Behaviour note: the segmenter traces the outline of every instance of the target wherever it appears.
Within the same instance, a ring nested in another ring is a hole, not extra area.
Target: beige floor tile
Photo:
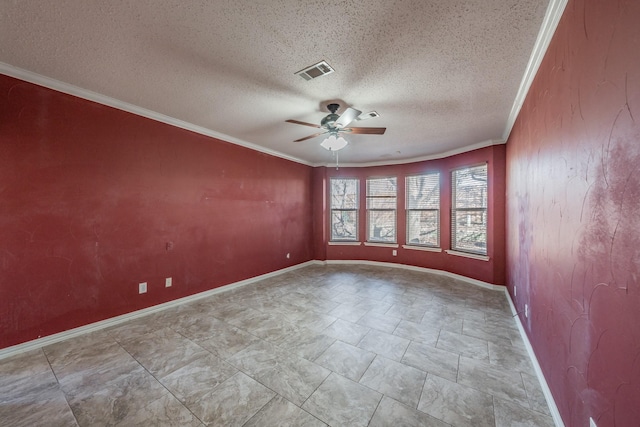
[[[358,344],[358,347],[397,361],[401,360],[410,342],[410,340],[400,337],[375,330],[371,330],[366,334]]]
[[[407,406],[389,397],[384,396],[377,409],[368,427],[391,427],[395,426],[410,427],[449,427],[450,425],[427,414],[413,408]]]
[[[187,407],[202,421],[207,425],[222,426],[241,426],[253,416],[276,395],[274,392],[241,372],[238,372],[205,395],[199,400]]]
[[[555,424],[551,416],[542,414],[538,412],[527,409],[515,403],[505,401],[499,398],[495,398],[494,402],[495,410],[496,427],[510,427],[514,426],[531,427],[553,427]]]
[[[338,319],[333,323],[322,331],[323,334],[333,337],[347,343],[354,345],[358,344],[367,333],[369,332],[370,328],[340,319]]]
[[[12,380],[7,380],[5,371],[2,380],[5,386],[0,389],[0,425],[7,426],[36,426],[40,425],[55,426],[73,426],[77,425],[75,418],[60,387],[51,370],[42,372],[34,373],[28,378],[16,379],[17,375],[12,375]]]
[[[230,363],[295,404],[300,405],[305,401],[330,373],[330,371],[305,359],[296,356],[266,342],[260,342],[249,346],[229,359]]]
[[[495,396],[522,405],[520,406],[529,407],[528,399],[520,373],[506,370],[494,367],[487,363],[473,359],[462,357],[460,359],[458,377],[458,383],[472,387],[478,390],[482,390]]]
[[[397,326],[400,321],[400,319],[370,311],[362,316],[356,323],[364,326],[384,332],[389,333],[393,333]]]
[[[105,386],[91,389],[81,393],[76,393],[77,389],[67,394],[67,399],[80,426],[118,425],[135,416],[139,409],[164,396],[170,395],[168,391],[150,374],[145,370],[141,368],[120,379]]]
[[[459,354],[463,356],[489,362],[488,346],[488,342],[485,340],[443,330],[441,330],[436,346],[437,348]]]
[[[488,342],[489,356],[489,363],[496,367],[519,372],[533,372],[533,366],[526,350],[521,348],[510,345],[510,340],[501,345],[491,341]]]
[[[402,359],[402,363],[455,382],[457,378],[459,358],[458,354],[436,348],[436,347],[416,342],[411,342]]]
[[[205,356],[208,352],[197,344],[178,333],[168,328],[167,328],[121,343],[124,348],[128,352],[151,373],[159,377],[164,376],[197,359]]]
[[[482,425],[495,419],[497,425],[551,425],[550,413],[504,294],[434,274],[367,265],[313,265],[162,311],[0,361],[0,424],[37,426],[156,425],[245,425],[338,426],[379,425],[402,426]]]
[[[394,304],[385,314],[388,316],[396,317],[403,320],[407,320],[413,322],[420,323],[422,319],[426,312],[425,308],[417,306],[400,304]],[[411,301],[415,300],[415,298]]]
[[[551,415],[548,405],[538,378],[534,375],[521,372],[521,377],[522,377],[529,402],[530,408],[545,415]]]
[[[398,324],[396,328],[394,329],[393,334],[404,338],[430,345],[435,346],[438,340],[440,329],[431,326],[423,323],[416,323],[402,319]]]
[[[378,355],[370,365],[358,383],[362,384],[413,408],[417,407],[426,377],[426,373],[417,369],[383,357]]]
[[[338,340],[333,343],[328,349],[317,358],[314,362],[328,369],[354,381],[359,381],[362,376],[376,356],[376,354],[351,345]]]
[[[329,312],[329,315],[333,316],[352,323],[356,322],[369,311],[369,307],[358,307],[357,305],[349,304],[344,303],[339,305]]]
[[[311,332],[313,331],[300,331],[287,336],[278,346],[283,349],[288,351],[293,354],[311,361],[315,359],[337,340],[336,339],[327,335]]]
[[[179,399],[188,405],[192,405],[199,400],[211,390],[235,374],[237,369],[214,355],[210,354],[200,358],[161,378],[160,382],[166,387]]]
[[[196,343],[213,354],[221,358],[226,359],[232,356],[249,345],[261,340],[259,338],[244,331],[238,328],[223,322],[211,337],[201,340],[196,340]]]
[[[493,399],[491,395],[479,391],[439,377],[429,374],[426,380],[422,394],[417,409],[452,425],[463,427],[494,427]]]
[[[261,427],[270,426],[293,427],[321,427],[326,426],[326,424],[302,409],[280,396],[276,396],[242,427]]]
[[[333,372],[317,389],[302,406],[302,408],[333,427],[363,427],[368,425],[382,397],[381,394]]]

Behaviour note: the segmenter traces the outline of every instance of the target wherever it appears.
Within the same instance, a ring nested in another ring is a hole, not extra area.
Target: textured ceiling
[[[336,100],[365,112],[375,110],[382,116],[357,124],[363,126],[388,127],[385,135],[348,135],[349,145],[339,153],[341,163],[388,162],[432,156],[502,138],[549,1],[540,0],[343,0],[339,1],[269,0],[227,0],[205,1],[159,0],[104,1],[100,0],[2,1],[0,5],[0,62],[165,115],[312,164],[331,163],[331,154],[319,146],[322,136],[295,144],[293,140],[315,133],[313,128],[285,123],[286,118],[318,123],[327,114],[326,103]],[[325,59],[336,72],[307,82],[293,73]]]

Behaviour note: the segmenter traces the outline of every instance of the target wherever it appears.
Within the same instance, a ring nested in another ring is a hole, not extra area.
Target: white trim
[[[360,163],[340,163],[340,167],[357,167],[388,166],[404,164],[415,163],[424,161],[441,159],[453,156],[459,154],[491,146],[505,144],[507,140],[486,140],[473,144],[436,154],[405,159]],[[330,167],[334,167],[336,163],[316,163],[311,166],[317,167],[320,166]]]
[[[509,304],[513,315],[539,381],[553,419],[557,427],[565,427],[556,404],[526,333],[519,318],[515,307],[506,287],[492,284],[453,273],[439,270],[402,264],[383,262],[359,260],[313,260],[230,284],[158,305],[83,326],[49,336],[2,349],[0,349],[0,360],[81,335],[103,329],[173,307],[221,293],[265,279],[312,265],[368,265],[403,269],[430,273],[452,278],[491,290],[503,292]]]
[[[100,330],[151,314],[173,307],[188,303],[265,279],[312,265],[328,265],[335,264],[368,265],[397,268],[436,274],[460,280],[470,284],[493,290],[504,291],[504,286],[492,284],[445,271],[402,264],[360,260],[329,260],[325,261],[313,260],[279,270],[219,287],[206,291],[157,305],[100,321],[9,347],[0,350],[0,360],[75,337]]]
[[[402,245],[402,248],[410,250],[415,250],[433,252],[442,252],[442,249],[439,247],[418,246],[414,245]]]
[[[357,241],[329,241],[327,244],[331,246],[360,246],[361,244],[361,242]]]
[[[505,129],[502,136],[503,140],[507,140],[513,127],[533,81],[536,75],[561,18],[568,0],[551,0],[548,6],[528,63],[509,115]]]
[[[505,296],[509,303],[510,307],[526,349],[532,362],[534,368],[550,411],[552,417],[557,427],[564,427],[564,424],[550,389],[538,361],[535,353],[518,315],[517,311],[506,287],[504,289]]]
[[[364,244],[365,246],[378,247],[398,248],[399,246],[398,244],[390,243],[371,242],[365,241]]]
[[[474,254],[452,250],[445,250],[446,253],[450,255],[458,256],[463,257],[480,260],[485,261],[489,261],[490,257],[483,255]]]
[[[0,73],[32,83],[61,92],[147,118],[217,139],[277,157],[310,166],[315,166],[307,161],[218,132],[150,110],[85,89],[1,62],[0,63]]]
[[[234,289],[265,279],[276,276],[308,266],[316,264],[316,261],[308,261],[303,263],[265,274],[229,284],[157,305],[100,321],[65,331],[55,334],[9,347],[0,350],[0,360],[22,353],[33,350],[78,336],[97,331],[173,307],[194,301]]]
[[[313,167],[323,166],[328,167],[333,167],[334,163],[314,163],[295,157],[200,126],[122,101],[45,76],[2,62],[0,62],[0,73],[28,82],[84,99],[167,124],[257,151],[291,161]],[[504,144],[507,140],[487,140],[441,153],[413,158],[397,160],[361,163],[349,163],[341,164],[342,167],[363,167],[405,164],[444,158],[493,145]]]
[[[431,273],[447,277],[466,282],[470,284],[492,290],[503,292],[506,286],[501,285],[495,285],[493,284],[446,271],[428,268],[396,263],[362,260],[328,260],[324,261],[313,261],[317,264],[322,265],[367,265],[385,267],[404,269],[414,271]]]

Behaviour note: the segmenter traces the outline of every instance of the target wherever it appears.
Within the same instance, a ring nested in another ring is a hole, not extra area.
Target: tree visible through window
[[[439,216],[440,208],[440,174],[437,172],[422,175],[412,176],[406,176],[406,203],[407,225],[407,244],[435,247],[439,247],[440,226]]]
[[[452,249],[460,251],[485,255],[487,254],[487,194],[488,186],[487,164],[484,165],[459,169],[452,172]]]
[[[367,179],[367,195],[368,233],[367,240],[371,242],[396,243],[396,213],[397,177],[389,177],[387,178],[373,178]]]
[[[331,241],[357,241],[359,196],[359,179],[330,178],[330,198],[331,220]]]

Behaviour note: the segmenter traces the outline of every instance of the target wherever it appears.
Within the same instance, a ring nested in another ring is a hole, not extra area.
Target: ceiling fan
[[[325,139],[321,145],[325,148],[331,151],[336,151],[344,147],[347,143],[345,139],[341,137],[340,133],[361,134],[368,134],[381,135],[385,133],[386,128],[378,127],[346,127],[354,121],[362,120],[379,116],[377,112],[372,112],[362,115],[362,112],[349,106],[341,115],[336,114],[341,105],[333,103],[327,105],[327,109],[331,112],[323,118],[320,125],[313,124],[296,120],[285,120],[289,123],[298,124],[316,128],[323,129],[323,131],[306,137],[295,140],[294,142],[300,142],[325,134],[329,134],[329,137]]]

